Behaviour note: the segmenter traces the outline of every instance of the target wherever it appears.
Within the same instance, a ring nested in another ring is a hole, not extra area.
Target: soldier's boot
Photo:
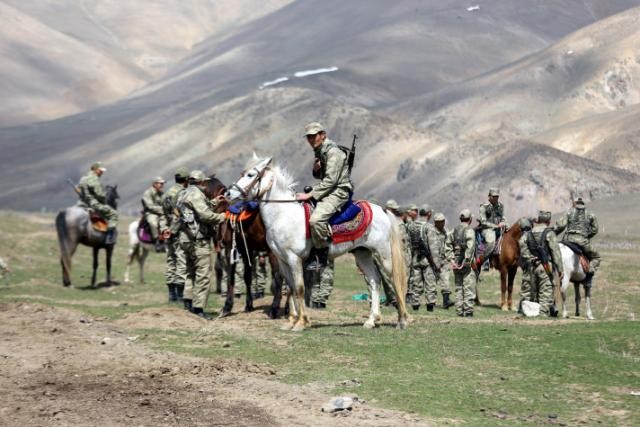
[[[434,308],[435,304],[427,304],[426,306],[426,310],[429,312],[433,312],[434,310]]]
[[[184,309],[190,312],[192,311],[192,300],[190,299],[183,299]]]
[[[554,318],[558,317],[559,312],[556,307],[555,304],[550,304],[549,307],[549,316]]]
[[[105,234],[105,244],[107,245],[111,245],[116,243],[116,229],[114,228],[108,228]]]
[[[442,293],[443,301],[443,308],[445,309],[449,309],[450,307],[455,305],[455,303],[454,302],[450,300],[450,292],[444,292]]]
[[[420,307],[420,304],[414,304],[413,303],[412,308],[414,311],[418,311]]]
[[[156,239],[155,245],[155,249],[156,253],[166,252],[165,251],[165,246],[163,241],[157,240]]]
[[[252,298],[255,299],[259,299],[264,297],[264,291],[260,291],[258,292],[252,293]]]
[[[310,271],[316,271],[318,272],[327,266],[329,248],[327,247],[325,248],[312,248],[308,258],[309,261],[305,268]]]
[[[464,317],[473,317],[473,312],[466,312],[464,315]]]
[[[176,284],[176,291],[177,301],[182,303],[183,299],[184,285],[180,284]]]
[[[483,262],[482,266],[482,270],[485,271],[485,272],[490,270],[490,261],[491,260],[487,259]]]
[[[326,303],[318,302],[312,302],[312,308],[315,309],[322,310],[326,309]]]
[[[168,302],[169,304],[174,303],[178,300],[177,296],[176,285],[172,283],[171,284],[167,284],[168,290]]]
[[[192,311],[192,313],[206,320],[213,320],[213,319],[209,314],[205,313],[203,309],[198,307],[193,307],[191,311]]]

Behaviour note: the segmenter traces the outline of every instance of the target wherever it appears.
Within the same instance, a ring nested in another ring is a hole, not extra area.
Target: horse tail
[[[403,247],[397,222],[395,217],[391,212],[386,212],[391,224],[391,245],[392,267],[392,277],[394,289],[396,293],[396,298],[400,315],[402,318],[406,317],[406,301],[405,301],[407,289],[407,276],[406,267],[404,259]]]
[[[71,258],[68,243],[69,236],[66,221],[66,210],[62,210],[64,211],[60,211],[56,217],[56,227],[59,243],[61,259],[64,268],[69,275],[71,272]]]

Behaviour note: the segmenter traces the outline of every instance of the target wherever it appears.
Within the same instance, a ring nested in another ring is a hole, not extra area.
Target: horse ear
[[[255,151],[253,151],[253,160],[260,160],[260,159],[257,155]]]

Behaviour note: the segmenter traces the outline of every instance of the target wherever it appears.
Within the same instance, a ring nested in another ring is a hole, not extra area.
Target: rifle
[[[353,138],[352,145],[347,158],[348,171],[349,175],[350,175],[354,165],[355,160],[356,146],[357,135],[354,132]]]
[[[527,245],[532,254],[536,256],[541,262],[543,268],[553,284],[553,268],[550,262],[549,255],[547,251],[540,247],[538,243],[535,239],[531,231],[529,231],[527,238]],[[545,245],[546,236],[549,231],[553,231],[550,229],[546,229],[541,236],[542,244]]]
[[[420,251],[426,256],[428,262],[434,273],[436,280],[440,280],[440,269],[436,265],[431,252],[428,242],[426,242],[422,239],[419,240]],[[428,240],[428,234],[425,230],[425,236]],[[424,225],[426,230],[427,224]]]
[[[81,191],[80,190],[73,182],[70,178],[67,178],[66,182],[71,186],[76,194],[80,197],[82,197]]]

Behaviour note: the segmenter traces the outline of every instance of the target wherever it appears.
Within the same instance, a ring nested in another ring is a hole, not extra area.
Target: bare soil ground
[[[202,359],[151,350],[138,343],[130,328],[143,328],[147,325],[165,324],[169,327],[200,328],[204,323],[177,309],[147,310],[114,322],[90,318],[73,310],[28,303],[0,304],[0,425],[102,425],[252,425],[268,426],[287,425],[387,426],[392,425],[429,425],[413,415],[373,407],[365,402],[357,402],[352,410],[330,414],[321,412],[321,407],[333,397],[324,392],[321,385],[293,386],[274,381],[272,368],[235,360],[218,360]]]

